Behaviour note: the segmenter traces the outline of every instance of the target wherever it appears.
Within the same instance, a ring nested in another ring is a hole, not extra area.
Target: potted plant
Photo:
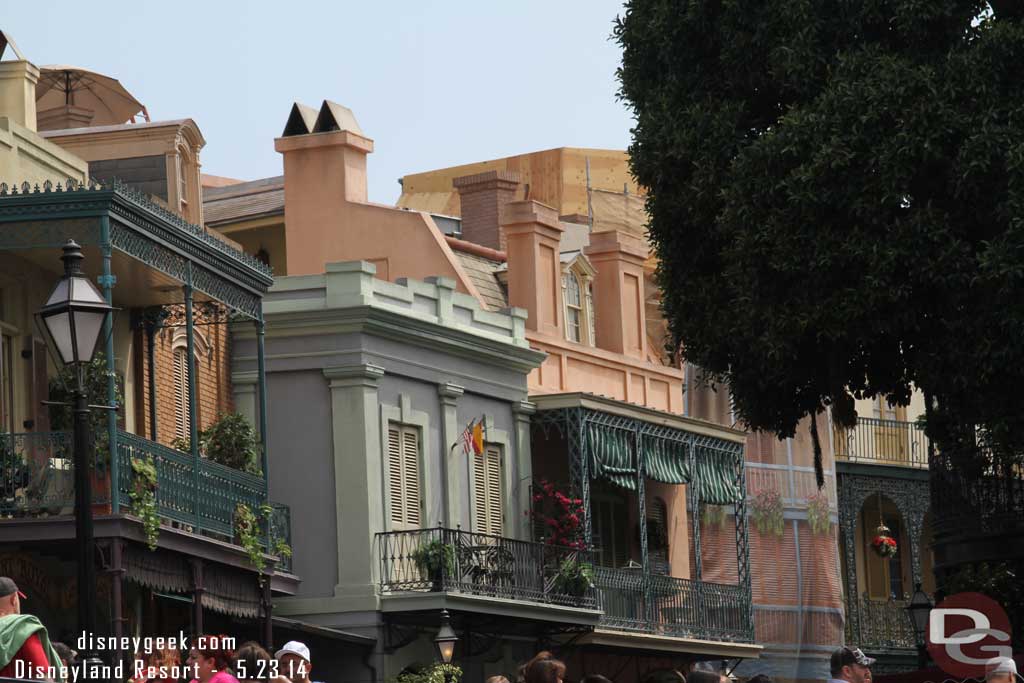
[[[216,421],[200,433],[200,450],[211,461],[252,474],[261,475],[262,470],[259,458],[261,447],[254,428],[245,417],[238,413],[220,414]]]
[[[15,450],[13,435],[0,432],[0,506],[5,514],[13,511],[17,504],[18,491],[28,486],[30,479],[30,472],[23,453]]]
[[[411,557],[422,579],[431,581],[433,591],[443,590],[444,579],[455,574],[455,551],[453,546],[440,540],[432,540],[421,545],[412,552]]]
[[[829,503],[827,495],[823,491],[819,491],[808,497],[807,502],[807,512],[808,522],[813,534],[828,534],[831,529],[831,523],[829,517]]]
[[[785,527],[782,496],[778,489],[760,489],[753,496],[751,504],[752,512],[751,517],[755,527],[761,535],[770,535],[783,536]]]
[[[726,520],[726,510],[725,506],[709,504],[702,507],[702,521],[706,528],[710,528],[714,527],[725,528]]]
[[[584,596],[593,586],[593,568],[588,564],[580,561],[574,557],[567,557],[562,560],[554,577],[552,588],[553,592],[578,598]]]
[[[878,556],[884,558],[892,558],[898,553],[898,546],[897,542],[891,535],[890,529],[883,524],[876,528],[876,535],[871,543],[871,547]]]

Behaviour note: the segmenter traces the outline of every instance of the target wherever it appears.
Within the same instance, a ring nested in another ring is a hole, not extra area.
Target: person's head
[[[872,677],[870,667],[876,660],[867,656],[858,648],[842,647],[832,653],[830,661],[830,671],[832,679],[838,679],[853,683],[871,683]]]
[[[272,669],[269,663],[272,659],[269,653],[257,643],[252,640],[241,645],[235,653],[234,661],[238,662],[237,669],[239,680],[260,681],[271,675]]]
[[[602,675],[598,674],[588,674],[581,679],[580,683],[612,683],[612,681],[606,677]]]
[[[158,670],[162,667],[169,669],[179,666],[180,662],[180,652],[175,648],[157,648],[141,657],[145,667],[143,674],[148,678],[154,678],[158,677]]]
[[[290,641],[274,654],[279,664],[278,668],[279,674],[294,681],[308,681],[312,668],[309,648],[303,643],[298,641]]]
[[[7,577],[0,577],[0,616],[4,616],[12,614],[20,614],[20,601],[26,597],[18,588],[15,582],[11,579]]]
[[[772,678],[765,674],[758,674],[753,676],[747,680],[747,683],[773,683]]]
[[[525,683],[563,683],[566,667],[561,661],[552,658],[542,659],[538,659],[535,657],[528,666],[525,672]]]
[[[1016,663],[1012,658],[1006,657],[996,657],[986,662],[986,668],[985,679],[986,683],[1016,683],[1017,673]]]
[[[485,683],[511,683],[506,676],[502,675],[494,675],[486,679]]]
[[[699,669],[695,669],[686,676],[686,683],[723,683],[724,676],[716,672]]]
[[[74,651],[69,646],[62,642],[54,641],[52,643],[54,650],[61,660],[61,666],[70,667],[74,664]]]
[[[198,681],[205,683],[216,673],[220,671],[231,671],[233,660],[233,653],[227,646],[231,641],[229,637],[222,635],[215,636],[203,636],[197,639],[195,647],[195,661]],[[194,655],[190,653],[190,660]]]

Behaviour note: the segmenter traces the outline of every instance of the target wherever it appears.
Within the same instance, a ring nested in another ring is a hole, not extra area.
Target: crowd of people
[[[132,683],[305,683],[311,683],[312,660],[309,648],[302,642],[292,641],[272,655],[257,642],[249,641],[234,649],[232,638],[225,636],[202,636],[192,640],[185,663],[181,663],[181,650],[176,647],[163,647],[136,653],[126,678]],[[21,613],[21,601],[26,598],[12,579],[0,576],[0,677],[73,682],[81,677],[67,675],[83,666],[78,653],[63,643],[50,641],[45,627],[34,615]],[[865,655],[859,648],[840,647],[831,654],[829,683],[873,683],[871,668],[876,660]],[[518,667],[514,683],[566,683],[566,664],[548,651],[542,651]],[[733,678],[718,672],[689,667],[682,670],[662,671],[656,682],[653,678],[644,683],[732,683]],[[985,670],[985,683],[1021,683],[1013,658],[997,657],[988,661]],[[612,679],[592,672],[579,678],[578,683],[614,683]],[[773,683],[769,677],[762,674],[747,678],[745,683]],[[487,679],[484,683],[512,683],[507,676],[497,675]]]

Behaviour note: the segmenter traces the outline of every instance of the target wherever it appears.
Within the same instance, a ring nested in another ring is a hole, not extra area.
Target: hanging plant
[[[876,535],[871,543],[871,547],[879,557],[886,558],[892,558],[898,553],[898,546],[897,542],[891,535],[890,529],[883,524],[876,529]]]
[[[751,517],[758,532],[763,535],[769,535],[784,536],[784,527],[783,504],[781,493],[775,489],[762,489],[755,493],[751,502]]]
[[[160,523],[156,502],[156,493],[158,482],[155,464],[151,457],[139,458],[131,457],[132,477],[132,488],[130,492],[131,505],[130,512],[142,521],[147,546],[151,551],[156,549]]]
[[[262,582],[266,563],[264,555],[264,537],[260,522],[260,516],[264,519],[266,524],[271,528],[271,518],[273,514],[273,507],[269,505],[260,505],[259,510],[259,515],[244,503],[240,503],[236,506],[234,518],[234,528],[237,542],[245,551],[249,558],[251,564],[259,573]],[[284,539],[271,537],[270,546],[275,554],[284,559],[291,558],[292,550]]]
[[[829,501],[827,496],[824,491],[819,491],[808,497],[807,502],[807,510],[808,522],[813,534],[828,534],[831,529],[831,522],[829,518]]]
[[[709,528],[718,527],[723,530],[726,525],[726,510],[725,506],[715,505],[704,505],[702,511],[702,521],[705,527]]]

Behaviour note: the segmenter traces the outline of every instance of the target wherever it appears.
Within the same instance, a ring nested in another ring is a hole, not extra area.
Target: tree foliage
[[[1024,57],[1024,3],[956,0],[691,0],[630,0],[614,31],[623,51],[620,94],[636,114],[630,164],[638,182],[648,190],[649,235],[658,256],[664,309],[673,335],[689,359],[731,390],[737,414],[751,427],[791,437],[801,419],[831,405],[837,421],[853,421],[853,398],[883,395],[905,405],[915,385],[936,400],[928,428],[981,425],[1008,450],[1020,452],[1024,363],[1024,88],[1019,65]]]

